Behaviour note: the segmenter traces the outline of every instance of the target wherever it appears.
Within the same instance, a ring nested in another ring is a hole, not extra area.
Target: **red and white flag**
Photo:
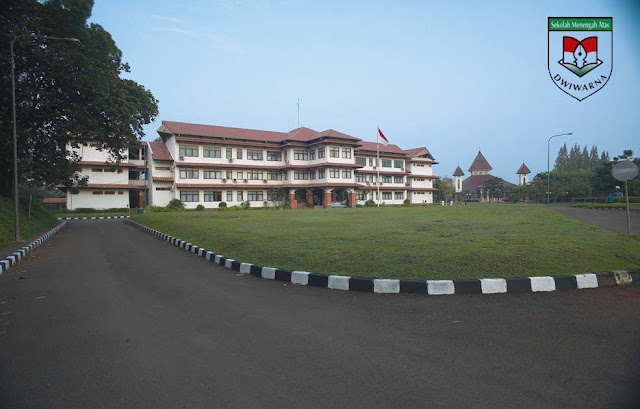
[[[389,141],[388,140],[379,128],[378,129],[378,143],[382,143],[384,146],[388,146],[389,145]]]

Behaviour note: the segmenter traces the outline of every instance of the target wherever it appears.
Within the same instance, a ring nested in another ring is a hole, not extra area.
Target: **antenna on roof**
[[[300,125],[300,103],[299,98],[298,96],[297,103],[297,126],[299,129]]]

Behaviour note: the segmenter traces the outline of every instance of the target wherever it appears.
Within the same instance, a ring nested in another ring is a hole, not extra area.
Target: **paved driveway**
[[[566,206],[552,205],[550,208],[567,215],[581,219],[623,234],[628,234],[627,226],[626,211],[619,209],[597,209],[577,208]],[[636,235],[640,234],[640,211],[636,210],[630,211],[631,232]]]
[[[118,221],[74,221],[0,279],[0,407],[13,408],[412,408],[601,408],[634,407],[630,391],[639,390],[640,288],[610,288],[542,294],[462,295],[453,296],[381,295],[296,286],[232,273]]]

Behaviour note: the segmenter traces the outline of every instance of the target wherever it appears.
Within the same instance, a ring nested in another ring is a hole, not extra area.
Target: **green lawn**
[[[30,218],[26,206],[20,206],[19,218],[21,238],[27,239],[39,233],[43,233],[57,224],[57,219],[40,204],[34,203],[32,207],[32,213]],[[14,230],[14,223],[13,202],[12,198],[0,197],[0,247],[10,246],[14,244],[15,235]]]
[[[640,237],[622,235],[565,216],[541,206],[532,205],[445,206],[299,210],[212,211],[179,213],[158,213],[132,216],[132,220],[231,258],[259,265],[320,273],[367,277],[411,279],[443,279],[574,274],[640,266]]]

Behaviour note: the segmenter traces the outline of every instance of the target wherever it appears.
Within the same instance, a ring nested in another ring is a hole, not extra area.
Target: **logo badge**
[[[556,86],[566,93],[579,101],[583,100],[601,90],[607,84],[612,72],[613,47],[612,24],[612,17],[585,18],[579,17],[548,17],[548,68],[551,78]]]

